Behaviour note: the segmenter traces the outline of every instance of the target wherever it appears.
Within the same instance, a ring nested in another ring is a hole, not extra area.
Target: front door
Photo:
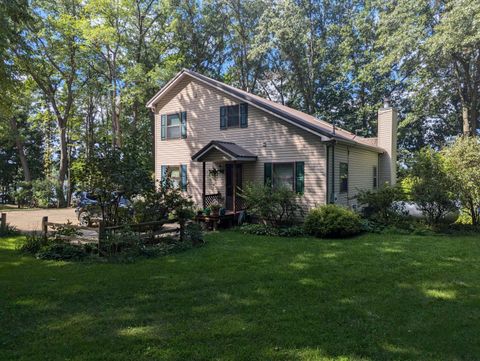
[[[225,174],[226,184],[226,209],[233,210],[233,192],[234,188],[233,181],[233,164],[226,164]],[[237,193],[236,197],[239,198],[238,193],[238,188],[242,188],[242,164],[236,164],[236,181]],[[238,205],[238,200],[237,203]]]

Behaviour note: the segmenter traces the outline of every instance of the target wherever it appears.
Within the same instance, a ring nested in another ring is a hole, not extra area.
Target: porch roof
[[[208,160],[228,161],[257,161],[257,156],[249,151],[236,144],[232,142],[213,140],[205,146],[192,156],[192,160],[200,162]]]

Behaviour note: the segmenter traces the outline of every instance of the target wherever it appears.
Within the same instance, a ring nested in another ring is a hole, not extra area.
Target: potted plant
[[[218,216],[219,214],[219,212],[222,207],[220,203],[215,202],[216,203],[212,203],[210,206],[212,216]]]
[[[208,207],[204,209],[204,213],[206,216],[210,216],[211,212],[211,209]]]

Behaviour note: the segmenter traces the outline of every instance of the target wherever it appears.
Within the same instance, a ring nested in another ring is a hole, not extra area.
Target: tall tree
[[[416,107],[425,108],[425,96],[416,98],[416,94],[427,93],[429,98],[433,99],[446,92],[450,95],[450,104],[454,104],[457,97],[460,102],[460,109],[452,107],[451,111],[461,111],[457,116],[461,121],[464,134],[472,135],[477,133],[480,105],[480,2],[467,0],[444,0],[440,1],[420,0],[405,0],[398,2],[384,3],[380,8],[381,30],[381,42],[384,51],[382,62],[384,66],[397,68],[398,76],[408,79],[413,97]],[[424,114],[428,117],[436,114]]]
[[[32,13],[35,23],[28,27],[24,39],[16,51],[16,64],[33,79],[41,92],[45,101],[56,120],[58,131],[58,138],[60,146],[60,162],[58,174],[58,197],[60,206],[65,205],[64,186],[68,168],[67,127],[74,111],[74,102],[79,86],[78,66],[80,54],[79,49],[81,45],[78,36],[78,21],[81,8],[79,0],[64,0],[53,3],[47,0],[36,0],[31,3]]]

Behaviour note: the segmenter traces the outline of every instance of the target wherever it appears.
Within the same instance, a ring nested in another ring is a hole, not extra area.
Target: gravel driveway
[[[7,222],[22,231],[41,231],[41,221],[43,216],[48,216],[49,222],[60,223],[66,223],[70,220],[72,224],[78,225],[78,222],[73,208],[65,208],[63,209],[33,209],[19,210],[15,209],[9,210],[2,210],[1,213],[7,213]]]

